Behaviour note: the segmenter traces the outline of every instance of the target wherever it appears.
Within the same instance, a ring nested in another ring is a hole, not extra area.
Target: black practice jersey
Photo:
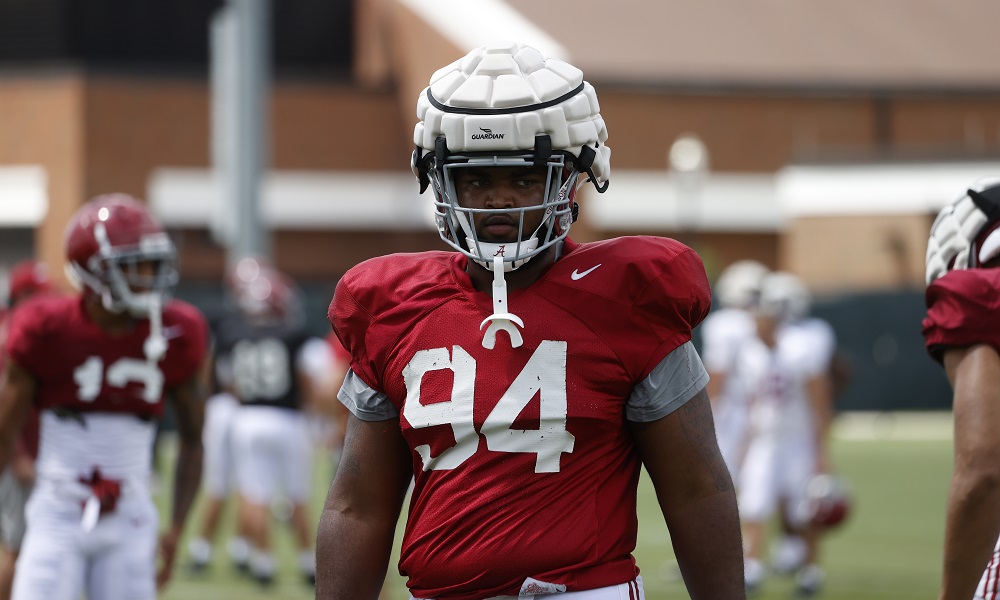
[[[233,312],[215,321],[213,325],[215,360],[216,364],[215,375],[219,385],[232,391],[243,404],[299,408],[300,394],[296,364],[301,349],[311,336],[305,328],[280,322],[252,322],[239,313]]]

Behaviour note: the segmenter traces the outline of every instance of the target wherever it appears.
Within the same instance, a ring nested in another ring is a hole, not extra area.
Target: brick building
[[[483,42],[504,37],[527,40],[578,65],[598,90],[614,153],[612,187],[603,197],[588,192],[575,237],[586,240],[632,232],[678,236],[700,249],[712,273],[733,260],[749,256],[802,275],[816,290],[880,290],[919,286],[929,214],[965,186],[965,175],[988,170],[1000,151],[1000,71],[994,67],[1000,46],[990,27],[1000,16],[1000,5],[986,1],[887,0],[878,4],[780,1],[761,6],[725,0],[699,4],[620,2],[580,0],[569,13],[559,4],[517,0],[476,2],[415,0],[274,1],[274,78],[269,103],[271,147],[263,210],[278,266],[305,280],[332,281],[358,260],[386,252],[441,248],[408,169],[414,100],[433,70]],[[61,233],[72,212],[90,196],[114,190],[148,199],[177,235],[185,281],[218,281],[225,252],[211,237],[210,84],[207,71],[208,19],[221,2],[0,0],[0,261],[35,252],[54,267],[62,263]],[[909,163],[911,182],[942,174],[917,186],[922,196],[883,205],[883,196],[859,199],[865,180],[844,188],[847,200],[809,193],[808,181],[822,188],[858,174],[852,165],[886,168],[875,176],[882,186]],[[695,133],[708,148],[710,168],[692,187],[666,168],[672,143],[684,133]]]
[[[833,323],[856,376],[840,408],[948,407],[948,385],[923,352],[919,337],[924,246],[932,214],[973,180],[1000,167],[1000,44],[992,27],[1000,18],[1000,4],[990,0],[909,0],[746,3],[732,0],[695,3],[581,0],[571,4],[524,0],[272,0],[273,80],[268,100],[269,170],[263,182],[261,214],[270,232],[275,263],[303,282],[318,331],[333,284],[347,268],[368,256],[443,247],[430,223],[430,198],[420,197],[408,167],[416,97],[433,71],[487,41],[516,38],[578,65],[598,90],[614,156],[610,191],[600,196],[584,188],[582,216],[573,233],[580,241],[630,233],[672,235],[697,247],[712,277],[732,260],[751,257],[802,276],[823,299],[816,311]],[[146,199],[170,228],[181,250],[182,296],[215,299],[227,255],[211,229],[222,217],[212,177],[209,21],[225,0],[0,0],[0,266],[36,254],[61,273],[63,227],[77,207],[94,195],[118,190]],[[679,137],[695,135],[707,150],[707,170],[686,175],[668,169],[668,155]]]

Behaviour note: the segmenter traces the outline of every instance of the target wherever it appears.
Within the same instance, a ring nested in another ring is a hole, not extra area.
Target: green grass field
[[[823,564],[827,572],[827,584],[821,598],[828,600],[882,600],[935,597],[940,577],[940,560],[947,488],[951,467],[950,414],[908,415],[875,419],[844,417],[835,426],[833,450],[839,472],[848,478],[854,490],[855,506],[849,523],[827,537],[823,547]],[[276,584],[267,591],[260,591],[253,583],[238,576],[227,564],[223,546],[217,543],[217,563],[210,573],[195,577],[180,569],[162,599],[167,600],[274,598],[293,600],[313,598],[312,589],[300,582],[295,569],[290,533],[276,528],[280,565]],[[647,600],[670,600],[688,597],[676,573],[667,530],[658,511],[650,484],[644,479],[640,485],[639,508],[640,529],[636,556],[643,576]],[[767,581],[757,598],[765,600],[790,598],[792,588],[790,579],[774,577]],[[328,461],[317,461],[314,512],[318,514],[333,471]],[[397,576],[393,562],[386,583],[383,600],[407,600],[404,578]],[[169,463],[169,443],[164,454]]]

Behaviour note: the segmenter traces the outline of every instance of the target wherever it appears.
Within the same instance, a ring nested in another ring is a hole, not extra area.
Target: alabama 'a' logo
[[[500,245],[498,249],[495,253],[494,256],[498,256],[505,257],[505,245]]]

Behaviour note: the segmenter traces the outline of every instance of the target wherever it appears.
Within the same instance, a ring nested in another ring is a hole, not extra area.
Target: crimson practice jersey
[[[25,416],[15,444],[15,453],[29,457],[33,460],[37,457],[38,452],[39,424],[39,417],[37,408],[33,406]],[[9,324],[12,311],[0,310],[0,350],[5,347],[9,329]],[[0,373],[3,369],[5,354],[0,352]]]
[[[581,245],[566,240],[563,256],[530,288],[509,291],[509,310],[523,320],[523,346],[512,348],[506,333],[498,333],[494,350],[484,349],[482,321],[493,313],[491,293],[475,292],[465,271],[467,258],[451,251],[389,256],[370,260],[349,271],[338,285],[329,315],[335,331],[352,355],[352,371],[370,387],[386,395],[399,412],[402,433],[412,451],[415,481],[400,561],[400,572],[409,577],[410,591],[418,598],[468,599],[518,593],[528,577],[567,591],[589,589],[627,582],[638,574],[633,556],[637,526],[635,508],[640,463],[625,423],[625,405],[633,389],[672,351],[691,339],[691,330],[710,309],[710,292],[702,263],[692,250],[670,239],[635,237]]]
[[[174,300],[163,310],[163,333],[168,342],[168,351],[157,364],[146,361],[143,345],[149,334],[149,321],[137,320],[133,330],[120,335],[109,334],[91,322],[85,314],[81,296],[64,297],[47,297],[31,300],[16,311],[11,322],[6,348],[11,360],[27,370],[37,381],[36,403],[41,410],[60,409],[83,413],[92,412],[133,414],[145,419],[162,417],[164,391],[193,377],[207,350],[207,328],[203,317],[193,306]]]
[[[988,344],[1000,351],[1000,321],[996,317],[1000,307],[1000,269],[973,269],[952,271],[931,284],[926,291],[927,316],[923,322],[923,332],[927,349],[936,360],[941,361],[944,350],[949,347],[962,347],[982,343]]]

